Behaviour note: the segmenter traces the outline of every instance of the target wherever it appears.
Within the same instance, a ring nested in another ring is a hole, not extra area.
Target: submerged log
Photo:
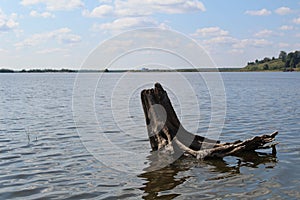
[[[180,151],[184,154],[188,154],[200,159],[215,157],[221,158],[229,155],[238,156],[246,152],[252,152],[258,149],[272,148],[272,154],[276,155],[276,149],[275,147],[276,143],[272,143],[278,133],[277,131],[271,134],[258,136],[242,141],[239,140],[234,142],[226,143],[221,143],[218,141],[210,139],[188,132],[181,124],[174,110],[166,91],[162,87],[158,82],[153,89],[146,89],[141,92],[141,99],[145,116],[148,134],[151,146],[153,151],[165,149],[170,149],[173,151]]]

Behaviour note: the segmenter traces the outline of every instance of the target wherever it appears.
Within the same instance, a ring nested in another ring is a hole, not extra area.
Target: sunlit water
[[[226,110],[225,123],[219,139],[223,141],[233,141],[279,130],[277,156],[250,154],[244,158],[228,157],[223,160],[197,161],[193,158],[183,158],[156,171],[145,170],[152,164],[149,158],[151,154],[140,98],[140,90],[154,86],[153,82],[160,81],[167,90],[179,117],[187,129],[198,134],[206,134],[211,117],[211,96],[202,78],[196,73],[143,73],[117,74],[109,73],[102,76],[98,74],[84,74],[81,79],[76,79],[76,74],[56,74],[0,74],[0,199],[114,199],[118,198],[139,199],[217,199],[253,198],[270,199],[300,199],[300,101],[300,73],[222,73],[226,97]],[[190,90],[186,90],[178,77],[184,77],[190,84]],[[196,97],[198,104],[193,104]]]

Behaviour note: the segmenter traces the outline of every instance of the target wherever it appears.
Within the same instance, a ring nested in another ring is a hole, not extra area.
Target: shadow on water
[[[233,158],[234,162],[228,162],[226,157],[223,159],[211,159],[200,161],[192,157],[188,157],[184,156],[181,157],[171,164],[165,166],[166,159],[159,160],[157,156],[152,153],[148,158],[150,163],[150,167],[146,168],[144,173],[137,176],[145,181],[144,186],[140,189],[144,192],[143,199],[172,199],[181,195],[180,193],[172,191],[173,189],[182,184],[194,175],[187,175],[188,173],[183,173],[198,167],[205,168],[209,169],[208,173],[211,172],[216,172],[225,175],[223,176],[213,177],[209,178],[209,174],[206,176],[207,180],[214,180],[223,179],[227,177],[241,174],[240,169],[242,167],[258,168],[262,164],[267,165],[266,169],[267,168],[273,168],[278,161],[276,155],[267,153],[255,152],[246,152],[248,153],[241,154]],[[150,170],[155,169],[160,165],[165,167],[156,170]]]

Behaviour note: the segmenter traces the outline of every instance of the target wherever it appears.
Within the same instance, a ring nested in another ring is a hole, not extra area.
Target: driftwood
[[[246,152],[253,152],[258,149],[264,149],[271,148],[274,156],[276,153],[275,143],[272,143],[278,133],[277,131],[267,135],[256,136],[250,139],[243,141],[238,140],[238,141],[227,143],[220,143],[220,141],[213,140],[188,132],[181,124],[173,108],[170,100],[166,92],[158,82],[153,89],[146,89],[141,92],[141,99],[145,116],[150,143],[153,151],[168,149],[174,152],[180,151],[180,154],[191,155],[199,159],[211,158],[215,157],[222,158],[226,156],[238,156],[243,154]]]

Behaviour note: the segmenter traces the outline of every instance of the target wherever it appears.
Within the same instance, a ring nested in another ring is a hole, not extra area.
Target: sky
[[[60,68],[79,69],[84,61],[97,46],[113,37],[126,31],[150,27],[173,31],[183,34],[203,47],[218,67],[243,67],[250,61],[267,57],[278,57],[281,50],[288,52],[300,50],[300,0],[200,0],[118,0],[114,1],[106,0],[0,0],[0,68],[18,69],[47,68],[62,69]]]

